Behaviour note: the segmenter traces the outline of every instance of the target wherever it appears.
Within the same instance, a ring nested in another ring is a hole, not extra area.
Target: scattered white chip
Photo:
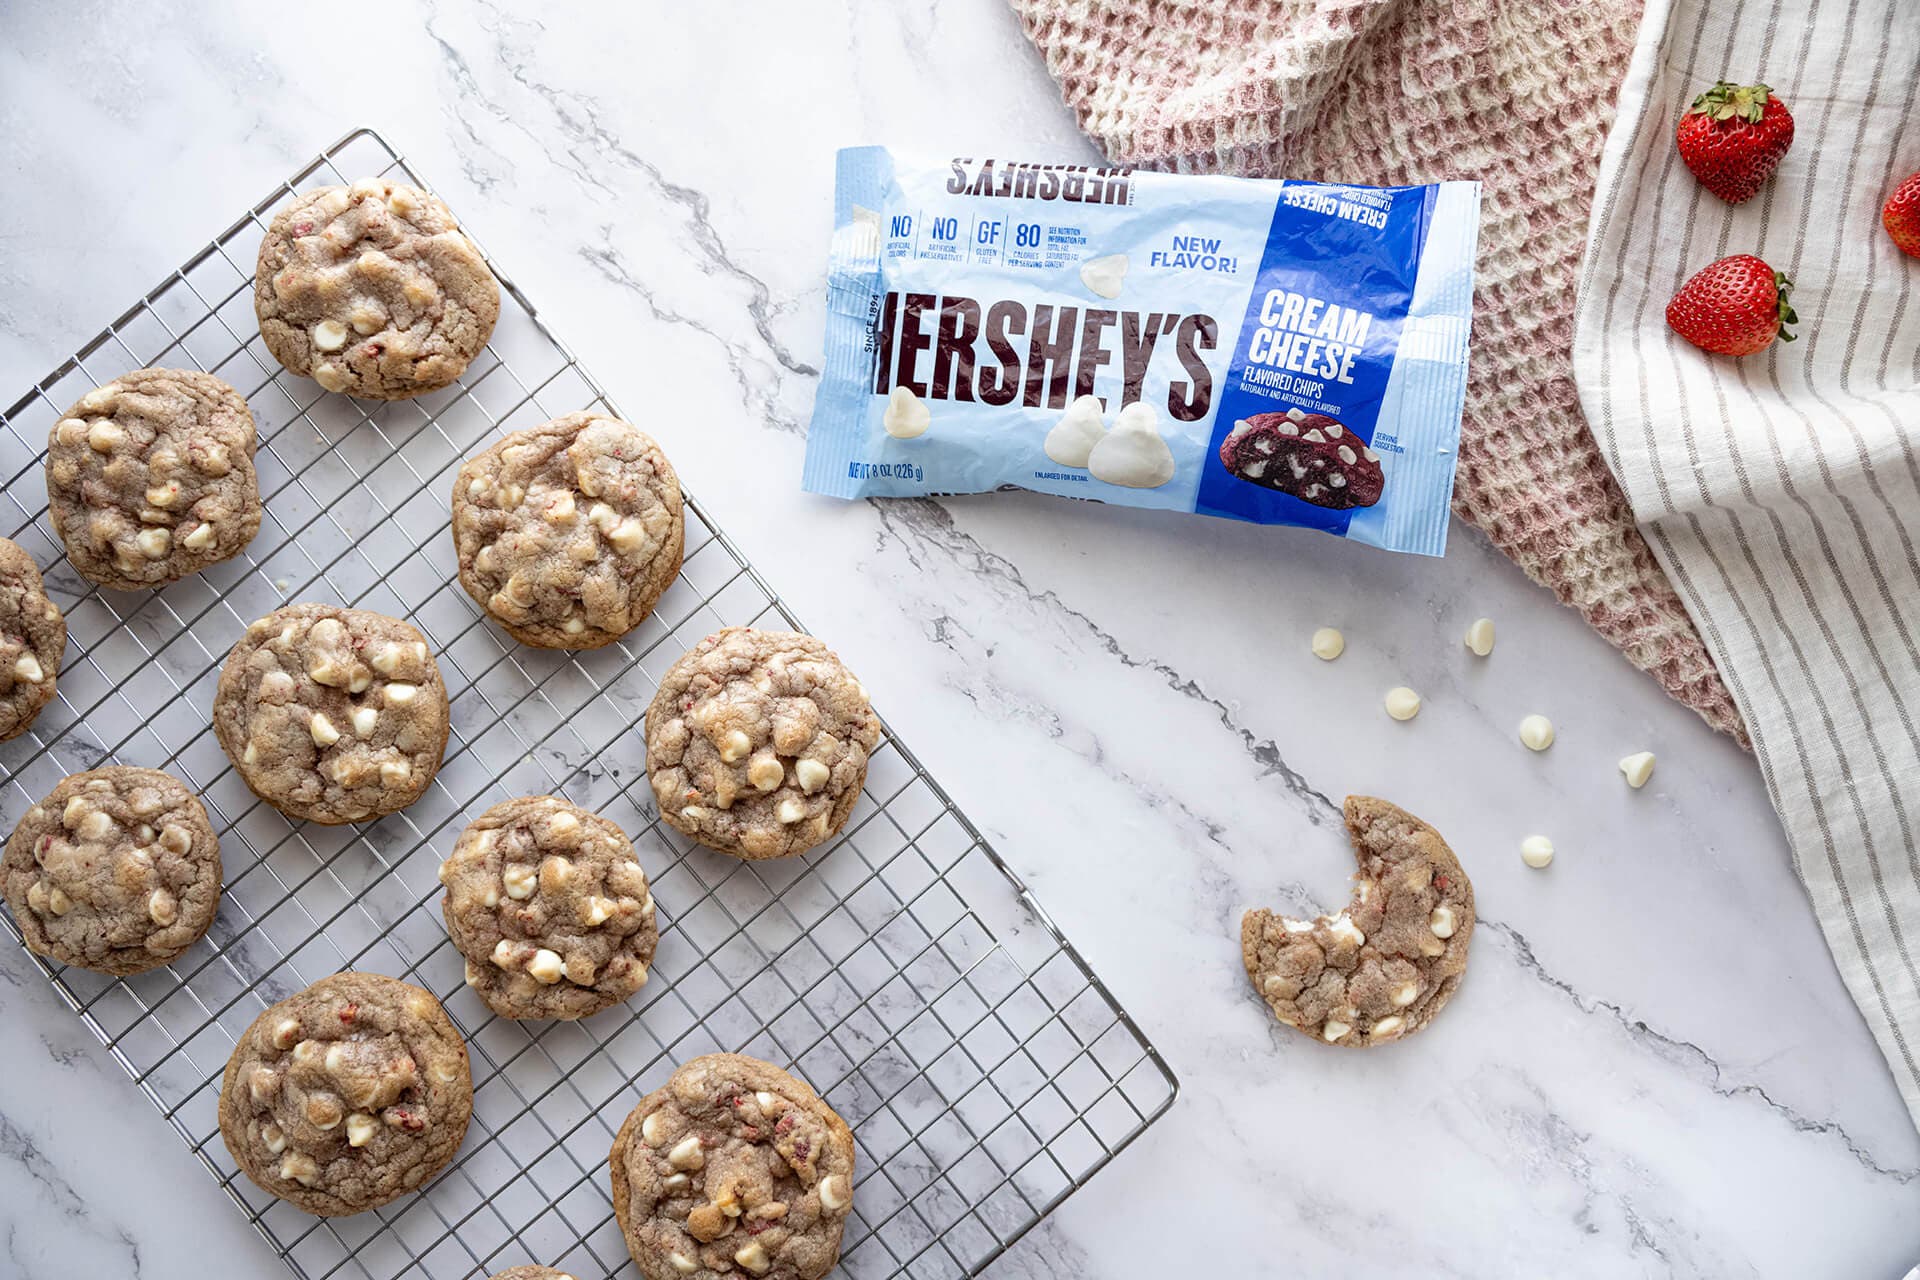
[[[1134,488],[1155,488],[1168,482],[1174,474],[1175,466],[1171,451],[1160,434],[1154,411],[1141,401],[1123,407],[1116,417],[1113,427],[1090,449],[1087,466],[1094,478],[1120,486]]]
[[[909,387],[895,386],[890,394],[883,416],[883,427],[890,436],[897,439],[912,439],[924,434],[930,424],[930,409]]]
[[[1326,661],[1331,661],[1340,657],[1344,650],[1344,637],[1339,630],[1329,627],[1323,627],[1314,632],[1311,642],[1312,651],[1316,657]]]
[[[1062,466],[1082,468],[1087,467],[1091,450],[1107,434],[1102,415],[1101,401],[1093,394],[1075,398],[1045,438],[1044,451],[1050,459]]]
[[[1529,749],[1536,752],[1543,751],[1550,747],[1555,739],[1555,730],[1551,721],[1543,715],[1534,714],[1526,716],[1520,723],[1518,733],[1521,742]]]
[[[1555,851],[1551,840],[1543,835],[1530,835],[1521,842],[1521,858],[1529,868],[1540,869],[1547,867],[1553,860]]]
[[[1114,254],[1086,260],[1080,267],[1080,278],[1088,290],[1100,297],[1108,299],[1118,298],[1130,262],[1125,254]]]
[[[1652,775],[1656,758],[1653,753],[1644,751],[1622,758],[1619,762],[1619,767],[1630,787],[1637,789],[1643,787]]]
[[[1384,699],[1384,705],[1388,714],[1397,721],[1407,721],[1417,715],[1421,708],[1422,702],[1420,695],[1410,688],[1400,685],[1388,691]]]
[[[1495,640],[1495,628],[1492,620],[1484,617],[1476,620],[1468,627],[1464,637],[1465,646],[1477,656],[1486,657],[1493,651]]]

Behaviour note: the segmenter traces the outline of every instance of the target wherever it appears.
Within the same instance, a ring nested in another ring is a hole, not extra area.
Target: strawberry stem
[[[1771,92],[1770,87],[1763,83],[1743,86],[1722,80],[1697,97],[1690,107],[1689,114],[1702,114],[1715,121],[1741,120],[1756,124],[1762,121]]]
[[[1789,301],[1789,294],[1793,287],[1792,281],[1783,273],[1776,271],[1774,277],[1777,293],[1777,305],[1781,326],[1777,334],[1778,341],[1787,342],[1795,341],[1795,335],[1787,329],[1786,325],[1798,323],[1798,316]]]

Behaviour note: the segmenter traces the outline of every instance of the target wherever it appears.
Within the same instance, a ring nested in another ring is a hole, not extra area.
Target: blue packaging
[[[823,377],[811,423],[802,483],[810,491],[845,498],[955,494],[1015,487],[1075,498],[1313,528],[1399,552],[1443,554],[1466,378],[1480,186],[1472,182],[1381,188],[965,158],[929,164],[869,146],[839,151]]]

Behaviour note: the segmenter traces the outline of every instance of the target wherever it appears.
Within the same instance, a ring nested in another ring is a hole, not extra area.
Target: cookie
[[[540,647],[580,650],[597,648],[617,640],[642,622],[680,571],[684,537],[682,496],[675,472],[652,439],[620,419],[593,412],[576,412],[507,436],[463,465],[452,489],[452,526],[462,587],[519,642]]]
[[[252,623],[226,659],[216,691],[213,719],[217,738],[245,782],[260,797],[287,815],[328,825],[356,822],[398,811],[425,793],[439,767],[449,732],[449,699],[437,665],[421,633],[404,621],[369,611],[315,603],[286,606]]]
[[[653,900],[633,847],[616,823],[554,796],[514,799],[493,806],[465,829],[438,874],[447,891],[441,903],[449,934],[466,959],[466,981],[495,1013],[515,1019],[573,1019],[588,1016],[628,998],[644,984],[658,939]]]
[[[164,586],[239,554],[259,531],[262,511],[254,465],[256,436],[253,418],[242,395],[222,379],[196,371],[150,368],[128,373],[82,396],[50,429],[46,461],[50,520],[75,570],[93,583],[120,591]]]
[[[417,188],[382,179],[304,191],[275,215],[260,246],[255,279],[255,305],[262,335],[273,356],[291,372],[313,378],[329,391],[388,400],[411,398],[452,384],[487,342],[499,314],[500,291],[483,258],[442,201]]]
[[[817,1280],[834,1266],[853,1194],[854,1144],[849,1126],[806,1084],[771,1064],[738,1054],[711,1054],[688,1061],[634,1109],[618,1132],[609,1157],[615,1213],[633,1259],[646,1280],[719,1280],[724,1277],[776,1277],[780,1280]]]
[[[1384,480],[1378,453],[1329,415],[1306,413],[1294,407],[1283,412],[1256,414],[1238,422],[1220,446],[1219,457],[1227,471],[1247,482],[1285,493],[1322,508],[1338,510],[1374,506],[1383,494]]]
[[[1308,921],[1285,918],[1263,909],[1246,912],[1241,931],[1244,964],[1255,988],[1279,1020],[1326,1043],[1361,1048],[1406,1036],[1423,1028],[1447,1002],[1463,977],[1475,918],[1472,886],[1454,854],[1434,829],[1386,801],[1358,796],[1346,799],[1343,813],[1359,866],[1352,901],[1336,915]]]
[[[55,695],[57,674],[66,644],[66,624],[60,609],[47,597],[40,572],[33,558],[14,542],[0,536],[0,743],[23,734]]]
[[[322,980],[266,1009],[242,1035],[225,1069],[218,1110],[221,1135],[236,1164],[262,1189],[316,1216],[343,1216],[378,1207],[423,1186],[455,1156],[471,1117],[473,1094],[466,1047],[440,1003],[425,990],[375,973],[344,972]]]
[[[647,765],[659,812],[668,824],[709,847],[749,860],[796,855],[828,838],[844,825],[859,795],[880,729],[864,688],[824,643],[801,633],[734,627],[709,635],[675,662],[662,678],[646,717]]]
[[[0,885],[28,949],[59,962],[114,975],[132,975],[170,963],[204,935],[216,914],[223,878],[218,842],[201,802],[178,780],[162,771],[124,766],[109,766],[68,776],[21,818],[0,859]]]
[[[550,1267],[535,1265],[522,1265],[509,1268],[490,1277],[489,1280],[576,1280],[572,1275]]]

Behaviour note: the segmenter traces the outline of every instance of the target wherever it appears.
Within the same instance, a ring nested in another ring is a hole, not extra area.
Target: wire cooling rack
[[[42,564],[71,631],[56,697],[28,735],[0,747],[0,814],[9,825],[64,774],[113,762],[166,768],[201,793],[219,834],[227,884],[210,935],[169,967],[121,981],[40,961],[49,978],[297,1275],[463,1280],[524,1262],[548,1263],[585,1278],[635,1275],[611,1211],[605,1155],[623,1117],[679,1063],[706,1051],[741,1051],[791,1067],[853,1124],[859,1173],[840,1266],[847,1277],[976,1275],[1170,1106],[1178,1085],[1159,1055],[990,846],[889,729],[875,752],[863,796],[842,836],[803,858],[749,864],[699,848],[656,821],[637,724],[664,669],[707,633],[732,623],[798,627],[784,605],[689,497],[684,572],[646,623],[615,646],[581,655],[519,647],[481,615],[456,582],[446,498],[458,464],[500,433],[585,407],[618,410],[503,273],[503,313],[489,345],[456,386],[409,403],[358,402],[281,371],[258,336],[251,294],[252,264],[270,212],[298,190],[375,175],[421,180],[380,136],[365,128],[343,138],[243,216],[0,416],[1,525]],[[474,1071],[475,1117],[456,1162],[423,1193],[348,1219],[314,1219],[265,1194],[237,1171],[217,1133],[220,1074],[237,1038],[266,1005],[346,967],[405,977],[438,993],[468,1041]],[[220,664],[249,621],[290,600],[340,601],[410,619],[430,638],[451,693],[453,732],[432,790],[406,811],[358,828],[295,824],[254,798],[228,766],[208,723]],[[72,573],[45,519],[42,445],[61,410],[93,386],[145,365],[207,369],[243,390],[258,422],[263,528],[243,556],[158,592],[103,593]],[[438,911],[437,864],[466,821],[505,797],[554,792],[609,816],[633,837],[660,912],[661,938],[649,984],[627,1004],[581,1023],[521,1023],[494,1017],[468,989]]]

